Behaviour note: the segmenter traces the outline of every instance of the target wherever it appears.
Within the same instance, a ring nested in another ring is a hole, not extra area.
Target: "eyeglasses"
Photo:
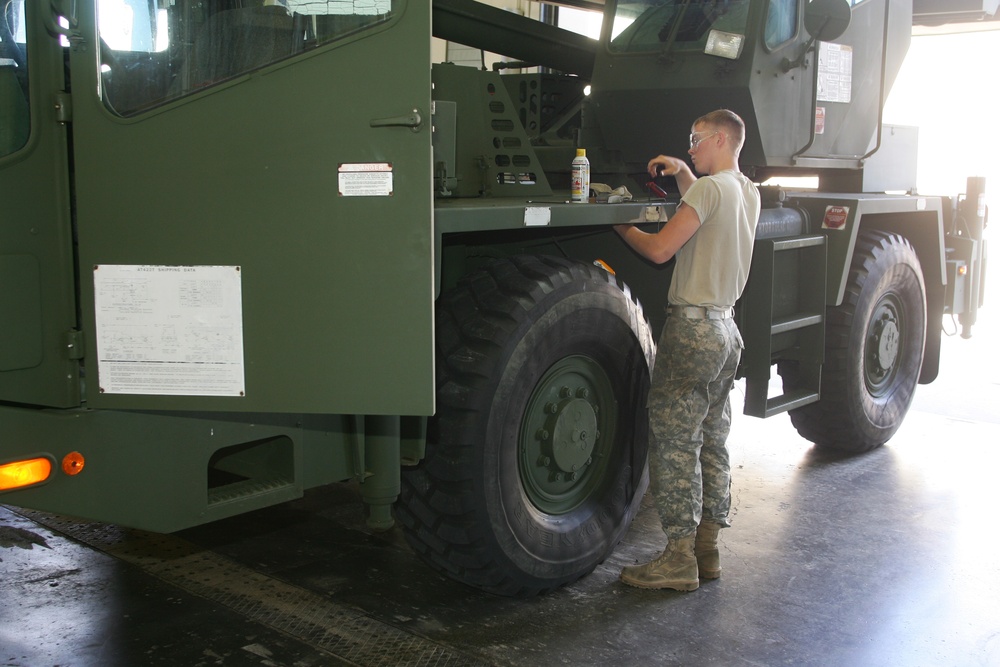
[[[689,135],[690,149],[693,150],[697,149],[701,142],[719,133],[719,131],[714,131],[701,138],[695,136],[700,133],[693,133]]]

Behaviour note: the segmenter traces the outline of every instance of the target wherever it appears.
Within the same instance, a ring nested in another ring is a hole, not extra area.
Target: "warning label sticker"
[[[822,228],[838,230],[844,228],[850,213],[849,207],[841,206],[835,206],[831,205],[826,207]]]
[[[819,50],[817,81],[817,101],[828,102],[850,103],[851,99],[853,64],[853,50],[852,46],[821,42]]]
[[[393,192],[393,168],[391,163],[341,163],[338,169],[338,180],[339,194],[346,197],[359,196],[379,197],[392,196]]]

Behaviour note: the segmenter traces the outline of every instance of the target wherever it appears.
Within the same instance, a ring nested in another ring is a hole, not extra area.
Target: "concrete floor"
[[[731,437],[734,471],[734,527],[722,533],[724,577],[690,594],[632,589],[616,581],[621,567],[656,554],[664,539],[647,505],[612,558],[578,583],[535,600],[494,598],[441,578],[418,562],[396,530],[376,536],[364,529],[357,492],[350,484],[320,490],[299,501],[173,535],[157,536],[0,507],[0,665],[36,666],[231,665],[728,665],[931,666],[1000,665],[1000,562],[995,534],[997,471],[1000,467],[1000,356],[995,351],[997,314],[985,312],[973,339],[946,338],[942,374],[936,383],[922,387],[902,429],[887,446],[859,457],[831,456],[799,438],[784,415],[764,421],[739,416]]]

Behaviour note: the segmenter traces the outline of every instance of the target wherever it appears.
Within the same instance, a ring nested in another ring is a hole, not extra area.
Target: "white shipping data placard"
[[[199,396],[245,396],[241,280],[240,266],[96,265],[94,271],[99,387],[100,393]]]

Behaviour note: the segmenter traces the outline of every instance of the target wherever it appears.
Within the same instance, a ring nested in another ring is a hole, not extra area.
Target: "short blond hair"
[[[737,156],[740,152],[745,140],[745,125],[742,119],[733,111],[726,109],[718,109],[702,116],[695,121],[695,125],[701,124],[705,124],[721,130],[730,138],[735,153]]]

